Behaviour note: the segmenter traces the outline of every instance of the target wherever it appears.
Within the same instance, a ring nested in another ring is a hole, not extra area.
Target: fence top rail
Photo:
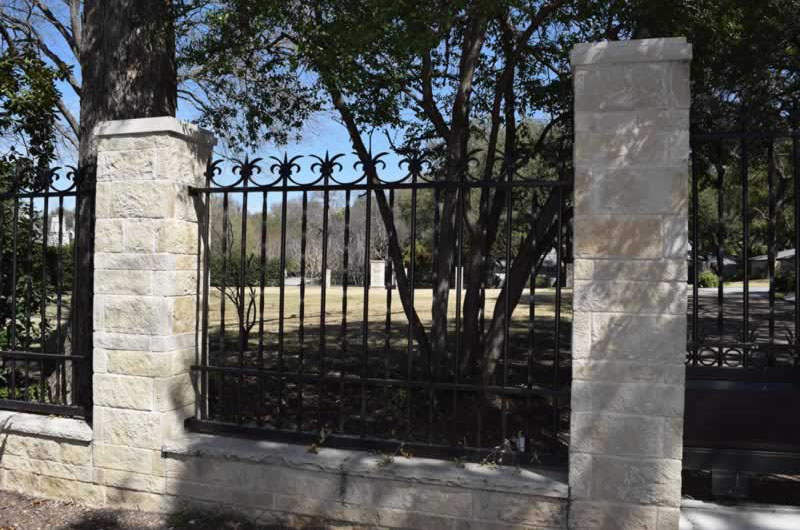
[[[496,189],[513,188],[571,188],[573,183],[568,181],[542,180],[534,180],[474,182],[469,181],[463,182],[442,181],[432,182],[390,182],[382,181],[376,184],[359,183],[355,184],[346,183],[316,184],[277,183],[241,186],[224,186],[190,187],[189,191],[191,195],[221,193],[247,193],[276,192],[349,191],[388,190],[455,189],[462,187],[471,189],[490,188]]]
[[[298,162],[303,156],[289,157],[287,153],[282,159],[276,157],[233,160],[231,170],[223,172],[224,159],[210,161],[206,173],[206,186],[189,188],[192,194],[226,192],[309,191],[343,191],[419,189],[490,188],[523,187],[571,187],[573,183],[561,176],[557,179],[519,177],[520,169],[530,160],[522,159],[510,167],[499,157],[500,171],[491,179],[480,178],[470,174],[469,168],[479,164],[475,152],[471,153],[466,167],[460,172],[460,179],[445,179],[435,178],[434,164],[427,158],[425,152],[397,153],[400,158],[397,163],[399,174],[387,178],[377,174],[388,167],[384,158],[389,152],[383,152],[373,156],[366,162],[359,160],[352,164],[353,171],[347,174],[340,160],[343,154],[319,156],[311,155],[305,158],[311,163],[305,172]]]
[[[57,197],[75,197],[87,191],[86,186],[82,186],[83,172],[77,168],[70,166],[65,167],[54,167],[46,170],[14,171],[10,184],[6,189],[0,189],[0,200],[19,199],[31,199]]]

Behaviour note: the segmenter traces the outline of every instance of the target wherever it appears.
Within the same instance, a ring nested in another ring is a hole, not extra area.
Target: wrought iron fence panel
[[[391,177],[385,152],[352,164],[348,175],[343,155],[243,160],[226,169],[223,161],[209,163],[206,186],[191,190],[204,206],[200,230],[199,295],[200,335],[195,366],[198,412],[187,424],[199,431],[228,431],[275,439],[303,440],[308,443],[448,455],[515,460],[519,464],[566,457],[570,376],[571,291],[565,287],[571,242],[571,183],[556,172],[530,179],[508,170],[489,182],[472,176],[467,167],[458,181],[445,181],[421,152],[403,152]]]
[[[794,473],[800,470],[800,429],[795,412],[800,404],[799,346],[795,337],[800,323],[797,250],[800,246],[800,132],[740,132],[692,134],[692,175],[691,179],[689,281],[691,285],[689,304],[683,465],[685,469],[722,469],[739,472]]]
[[[690,229],[689,281],[691,286],[687,366],[691,369],[743,368],[757,370],[775,370],[797,368],[800,358],[796,335],[800,322],[798,272],[800,265],[794,254],[800,245],[800,151],[797,132],[693,133]]]
[[[77,264],[75,252],[80,222],[75,206],[78,199],[91,193],[81,181],[81,172],[74,168],[56,168],[44,170],[33,165],[30,161],[12,156],[6,159],[0,178],[0,409],[77,416],[86,415],[89,404],[88,392],[76,386],[91,378],[79,377],[81,371],[91,370],[85,352],[73,350],[72,330],[78,318],[91,318],[91,308],[74,308],[72,304]]]

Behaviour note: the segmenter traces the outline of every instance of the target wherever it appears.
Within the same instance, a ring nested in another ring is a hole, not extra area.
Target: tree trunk
[[[512,314],[519,301],[534,264],[538,265],[542,256],[552,248],[558,235],[558,215],[561,210],[561,227],[572,217],[572,210],[563,208],[561,193],[553,190],[544,206],[537,217],[535,224],[521,244],[516,258],[513,263],[496,302],[491,322],[485,338],[486,349],[482,365],[482,380],[485,385],[491,384],[498,361],[502,355],[506,339],[505,330]]]
[[[81,169],[81,189],[90,193],[81,194],[76,205],[76,265],[73,301],[73,349],[91,368],[92,340],[92,306],[95,203],[93,191],[96,180],[96,147],[92,136],[94,127],[101,121],[175,115],[177,96],[174,20],[170,0],[85,0],[83,31],[80,58],[82,81],[80,116],[79,165]],[[75,370],[73,397],[76,403],[89,405],[91,401],[91,370]]]

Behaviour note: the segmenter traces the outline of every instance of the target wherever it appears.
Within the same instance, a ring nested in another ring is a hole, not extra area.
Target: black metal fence
[[[800,132],[745,132],[692,134],[692,161],[689,274],[691,286],[688,344],[684,468],[726,469],[744,472],[800,473],[800,425],[795,418],[800,402],[800,350],[796,337],[800,326],[800,265],[796,253],[800,245]]]
[[[692,202],[690,266],[691,302],[690,336],[687,363],[691,367],[768,369],[799,366],[800,350],[796,337],[800,324],[798,272],[800,264],[794,253],[800,246],[800,153],[798,149],[798,132],[693,134]]]
[[[504,173],[492,181],[479,180],[465,171],[459,181],[444,181],[422,153],[406,152],[355,162],[351,176],[344,175],[342,155],[311,158],[306,171],[299,166],[300,157],[238,162],[228,172],[221,161],[209,165],[207,187],[191,190],[206,206],[201,231],[199,326],[201,337],[195,366],[198,412],[187,424],[199,431],[223,431],[318,444],[391,450],[443,456],[510,458],[521,464],[565,457],[567,444],[570,367],[571,291],[566,288],[572,184],[555,171],[529,178]],[[386,156],[398,159],[395,175],[387,174]]]
[[[12,156],[5,159],[0,167],[0,408],[40,413],[83,416],[87,411],[91,396],[76,385],[91,379],[84,373],[91,369],[83,353],[73,348],[73,328],[81,318],[92,318],[91,310],[76,311],[72,306],[77,267],[76,254],[79,219],[76,214],[76,202],[80,194],[88,193],[81,188],[79,172],[73,168],[44,170],[33,165],[30,161]]]

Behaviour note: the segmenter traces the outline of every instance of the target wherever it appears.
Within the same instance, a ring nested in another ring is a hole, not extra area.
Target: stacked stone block
[[[678,529],[681,482],[686,333],[686,266],[688,239],[689,67],[692,47],[682,38],[577,45],[571,54],[575,93],[575,169],[573,370],[570,463],[571,529],[671,530]]]
[[[35,495],[41,495],[97,505],[102,502],[104,492],[94,484],[94,474],[91,443],[93,431],[87,424],[73,420],[0,411],[0,488]]]
[[[95,479],[118,504],[159,510],[170,507],[165,496],[165,473],[160,451],[164,441],[182,432],[182,421],[194,413],[194,392],[189,368],[195,356],[195,329],[197,305],[198,210],[188,192],[188,187],[202,185],[205,167],[214,141],[211,134],[168,117],[104,123],[96,131],[98,154],[96,208],[94,331],[94,449]]]
[[[310,454],[305,446],[197,436],[173,441],[164,446],[168,494],[196,504],[214,506],[221,504],[232,506],[264,524],[288,524],[298,526],[363,529],[380,528],[472,530],[565,530],[567,523],[567,487],[560,474],[548,475],[509,467],[491,468],[475,464],[458,465],[449,461],[399,457],[388,463],[385,458],[326,448]]]

